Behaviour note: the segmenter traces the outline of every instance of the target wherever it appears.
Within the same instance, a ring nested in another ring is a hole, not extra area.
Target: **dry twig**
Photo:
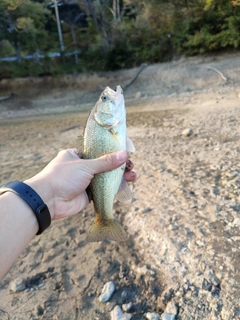
[[[0,97],[0,103],[7,100],[12,99],[15,97],[14,93],[12,93],[8,96]]]
[[[123,86],[123,90],[125,91],[137,78],[142,71],[147,67],[147,64],[143,63],[145,64],[141,64],[141,65],[135,76],[128,82],[130,83],[127,83],[127,84]]]
[[[223,73],[214,68],[210,67],[206,68],[209,70],[212,70],[219,74],[221,78],[225,81],[227,81],[227,79],[223,74]]]

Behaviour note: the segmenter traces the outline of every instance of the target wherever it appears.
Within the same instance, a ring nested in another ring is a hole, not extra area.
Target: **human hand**
[[[33,188],[41,197],[48,207],[51,215],[51,219],[54,220],[73,215],[85,208],[89,202],[89,199],[85,190],[87,188],[95,174],[112,170],[120,166],[127,161],[127,152],[123,151],[106,155],[99,158],[86,160],[80,159],[75,149],[69,149],[59,152],[58,154],[40,173],[24,182]],[[126,181],[130,182],[136,180],[136,174],[132,171],[133,165],[131,161],[129,160],[126,165],[125,177]]]

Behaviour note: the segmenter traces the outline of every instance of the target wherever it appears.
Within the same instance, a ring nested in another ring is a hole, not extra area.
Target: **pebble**
[[[122,310],[125,312],[129,311],[132,307],[132,302],[128,302],[130,303],[124,304],[122,306]]]
[[[209,273],[209,277],[211,282],[214,286],[219,286],[220,285],[220,281],[213,273]]]
[[[182,136],[184,137],[188,137],[192,135],[193,134],[193,130],[189,128],[187,128],[182,131]]]
[[[206,291],[211,291],[212,287],[212,283],[211,283],[206,279],[204,278],[202,282],[202,289]]]
[[[155,272],[152,270],[148,269],[146,265],[145,265],[142,267],[137,268],[137,272],[144,275],[148,274],[148,273],[152,275],[155,275]]]
[[[178,309],[176,305],[173,301],[169,301],[167,304],[165,312],[169,314],[176,315],[177,315],[178,311]]]
[[[143,208],[142,213],[147,213],[153,210],[152,208],[148,207],[144,209]]]
[[[160,320],[160,315],[158,313],[154,313],[153,311],[153,313],[149,312],[143,315],[147,318],[145,319],[152,320]]]
[[[139,90],[135,95],[135,99],[137,99],[141,98],[142,94]]]
[[[24,291],[26,287],[25,282],[22,278],[19,277],[17,278],[11,282],[10,286],[10,290],[14,292],[20,291]]]
[[[163,313],[161,316],[161,320],[175,320],[175,315],[167,313]]]
[[[121,294],[122,299],[123,298],[126,298],[128,295],[129,294],[125,291],[124,290]]]
[[[111,310],[111,314],[110,312],[111,320],[130,320],[132,317],[132,315],[127,313],[123,313],[121,309],[117,304],[112,311]]]
[[[107,302],[111,297],[115,289],[114,283],[111,281],[105,284],[103,288],[100,296],[99,299],[100,302]]]

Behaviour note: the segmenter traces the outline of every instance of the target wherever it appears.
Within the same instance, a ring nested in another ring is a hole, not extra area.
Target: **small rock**
[[[161,319],[164,320],[175,320],[175,315],[167,313],[163,313],[161,316]]]
[[[213,298],[215,296],[219,296],[220,294],[220,289],[217,287],[213,286],[212,288],[212,292],[211,290],[212,294]]]
[[[140,274],[146,275],[147,274],[151,274],[153,276],[155,275],[155,271],[154,271],[150,269],[149,270],[145,264],[143,267],[141,267],[137,268],[137,269],[136,271]]]
[[[102,292],[99,298],[99,301],[102,302],[107,302],[111,297],[115,289],[114,283],[111,281],[109,282],[107,282],[104,286],[102,290]]]
[[[156,313],[152,312],[154,313],[149,312],[143,315],[147,318],[145,319],[152,320],[160,320],[160,315]]]
[[[121,309],[117,304],[112,311],[111,310],[111,314],[110,312],[111,320],[130,320],[132,317],[132,315],[127,313],[123,313]]]
[[[193,130],[189,128],[187,128],[182,131],[182,136],[187,137],[191,136],[193,134]]]
[[[37,314],[38,316],[42,316],[44,313],[44,308],[40,305],[38,305],[37,308]]]
[[[128,294],[126,293],[128,292],[124,291],[121,293],[121,297],[124,298],[126,298]]]
[[[166,289],[163,293],[163,301],[166,302],[170,301],[172,297],[174,292],[173,288],[170,288]]]
[[[146,265],[145,265],[142,267],[137,268],[137,272],[141,274],[145,274],[144,275],[148,273],[148,269]]]
[[[17,278],[11,282],[10,286],[10,290],[14,292],[20,291],[24,291],[26,287],[24,280],[21,278]]]
[[[173,230],[178,230],[178,226],[170,224],[168,228],[170,230],[175,231]]]
[[[176,315],[177,315],[178,311],[178,309],[176,305],[173,301],[169,301],[167,304],[165,312],[169,314]]]
[[[135,99],[137,99],[141,98],[142,94],[139,90],[135,95]]]
[[[218,286],[220,286],[220,281],[213,273],[209,273],[209,277],[210,281],[213,285],[217,287]]]
[[[37,289],[39,289],[43,287],[44,285],[45,287],[45,283],[40,283],[37,287]]]
[[[153,210],[154,209],[148,207],[146,208],[141,211],[143,213],[147,213]]]
[[[122,310],[125,312],[129,311],[132,307],[132,302],[128,302],[130,303],[124,304],[122,306]]]
[[[202,289],[206,291],[211,291],[212,287],[212,283],[211,283],[206,279],[204,277],[202,284]]]

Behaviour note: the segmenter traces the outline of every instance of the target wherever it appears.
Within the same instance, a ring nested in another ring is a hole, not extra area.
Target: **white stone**
[[[135,99],[137,99],[141,98],[142,94],[139,90],[135,95]]]
[[[123,313],[121,309],[117,304],[112,311],[111,310],[111,314],[110,312],[111,320],[130,320],[132,317],[132,315],[127,313]]]
[[[168,301],[165,312],[169,314],[176,315],[177,315],[178,311],[176,304],[172,301],[170,301],[169,303]]]
[[[187,137],[191,136],[193,134],[193,130],[189,128],[187,128],[182,131],[182,136]]]
[[[26,288],[24,280],[21,278],[17,278],[11,282],[10,286],[10,290],[14,292],[26,290],[24,289]]]
[[[128,302],[130,303],[124,304],[122,305],[122,309],[125,313],[126,312],[130,310],[132,306],[132,302]]]
[[[161,316],[161,320],[175,320],[175,315],[167,313],[163,313]]]
[[[111,281],[105,284],[103,288],[100,296],[99,299],[100,302],[107,302],[111,297],[115,289],[114,283]]]
[[[156,313],[152,312],[153,313],[149,312],[145,314],[145,317],[149,320],[160,320],[160,315]]]

